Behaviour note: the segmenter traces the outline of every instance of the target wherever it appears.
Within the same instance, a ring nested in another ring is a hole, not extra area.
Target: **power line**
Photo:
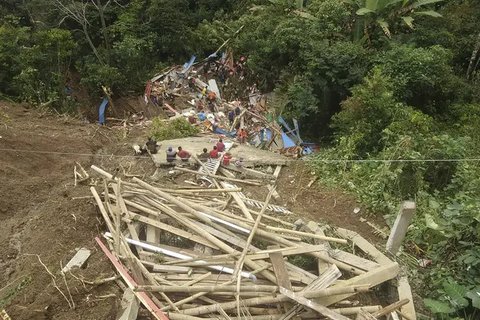
[[[354,163],[358,162],[363,163],[374,162],[383,163],[406,162],[479,162],[480,158],[469,158],[447,159],[320,159],[317,159],[309,161],[332,163]]]
[[[150,157],[148,156],[126,155],[116,155],[100,154],[84,153],[66,152],[46,151],[38,150],[16,149],[12,149],[0,148],[0,151],[25,153],[42,154],[48,154],[74,156],[83,156],[92,157],[90,156],[98,157],[117,158],[121,158],[150,159]]]
[[[319,162],[332,163],[384,163],[407,162],[480,162],[480,157],[478,158],[467,158],[445,159],[321,159],[317,158],[313,161]],[[0,148],[0,151],[25,153],[42,154],[68,155],[75,156],[93,156],[98,157],[123,158],[150,159],[150,156],[122,155],[112,155],[86,153],[64,152],[50,151],[38,150],[16,149]]]

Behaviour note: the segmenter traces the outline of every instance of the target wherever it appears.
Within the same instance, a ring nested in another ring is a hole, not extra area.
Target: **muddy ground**
[[[42,113],[24,106],[0,102],[0,310],[4,307],[13,320],[51,319],[72,320],[115,319],[123,291],[114,282],[94,287],[87,285],[67,274],[65,281],[59,272],[80,247],[86,247],[93,252],[85,268],[74,272],[74,276],[92,281],[116,275],[94,240],[104,229],[100,216],[91,198],[88,183],[74,186],[73,171],[76,160],[87,170],[92,163],[113,173],[117,168],[120,175],[125,171],[150,177],[156,170],[150,158],[132,157],[131,144],[146,138],[145,128],[133,127],[127,132],[121,127],[100,127],[75,118]],[[304,217],[357,231],[369,240],[380,243],[384,241],[373,234],[370,227],[358,221],[359,215],[352,212],[359,205],[349,196],[335,190],[328,190],[317,184],[307,187],[313,176],[301,161],[281,170],[278,187],[281,198],[278,204],[286,204],[294,212]],[[250,190],[259,199],[267,195],[264,190]]]

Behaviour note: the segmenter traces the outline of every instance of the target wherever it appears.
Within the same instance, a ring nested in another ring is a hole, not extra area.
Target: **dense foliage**
[[[243,26],[242,31],[228,44],[235,54],[247,56],[247,79],[266,92],[274,91],[276,113],[297,118],[302,126],[302,134],[323,143],[322,150],[310,163],[319,171],[322,182],[342,186],[356,195],[375,213],[384,215],[391,222],[401,201],[411,199],[417,202],[417,214],[409,233],[404,255],[433,261],[427,268],[411,265],[416,281],[415,286],[424,297],[426,306],[440,317],[478,317],[480,272],[480,171],[478,167],[480,155],[480,71],[480,30],[480,3],[476,0],[304,0],[116,0],[37,0],[25,1],[5,0],[0,2],[0,95],[66,110],[71,107],[67,87],[78,78],[94,97],[104,84],[118,94],[138,93],[151,75],[172,63],[183,63],[193,54],[202,57],[208,55]],[[165,123],[155,119],[153,134],[161,140],[171,133],[165,131],[182,131],[186,123],[178,123],[174,130],[166,129]]]
[[[191,125],[186,119],[182,117],[169,121],[156,117],[152,120],[152,124],[150,128],[150,136],[159,141],[182,138],[192,136],[198,133],[199,129],[196,127]]]

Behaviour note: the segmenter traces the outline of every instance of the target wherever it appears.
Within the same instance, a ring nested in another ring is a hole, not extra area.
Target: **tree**
[[[391,37],[391,24],[396,23],[399,17],[406,26],[412,29],[414,28],[413,23],[414,20],[413,15],[425,15],[433,17],[442,17],[438,12],[431,10],[417,11],[417,9],[436,3],[444,1],[445,0],[343,0],[355,8],[357,17],[354,28],[354,39],[358,41],[363,38],[369,41],[375,25],[379,26],[385,35],[389,38]]]
[[[473,76],[477,68],[480,61],[480,32],[477,37],[477,40],[473,49],[469,64],[467,71],[467,79],[471,79]]]

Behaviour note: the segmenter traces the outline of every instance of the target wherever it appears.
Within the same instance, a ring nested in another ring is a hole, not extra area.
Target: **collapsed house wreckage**
[[[198,187],[166,188],[135,178],[129,181],[124,181],[93,165],[93,170],[103,177],[103,190],[90,187],[107,228],[104,239],[96,238],[98,244],[128,286],[123,299],[127,302],[121,319],[136,319],[139,301],[155,319],[191,320],[196,319],[253,319],[257,320],[284,319],[376,319],[394,315],[396,319],[415,319],[412,297],[405,277],[400,278],[398,285],[399,297],[388,300],[377,292],[377,298],[364,299],[369,295],[375,295],[375,288],[399,276],[399,265],[357,233],[346,229],[330,227],[312,221],[304,222],[287,209],[271,204],[275,191],[275,185],[281,166],[274,173],[255,180],[243,180],[213,174],[205,165],[193,173],[200,179],[209,179],[212,188]],[[270,185],[268,196],[263,200],[246,198],[238,184]],[[397,301],[384,307],[378,301]]]
[[[241,129],[246,131],[249,143],[259,148],[270,150],[297,157],[312,153],[315,145],[304,142],[300,137],[298,120],[293,121],[293,128],[280,116],[276,117],[273,111],[269,110],[267,102],[270,95],[261,93],[255,85],[249,86],[245,85],[247,71],[245,57],[241,57],[235,62],[232,52],[230,51],[219,56],[213,54],[203,61],[196,63],[195,55],[182,66],[175,66],[168,69],[152,78],[147,84],[144,95],[145,103],[151,103],[165,110],[170,120],[182,117],[186,118],[193,126],[198,126],[205,131],[211,132],[232,138],[237,138]]]

